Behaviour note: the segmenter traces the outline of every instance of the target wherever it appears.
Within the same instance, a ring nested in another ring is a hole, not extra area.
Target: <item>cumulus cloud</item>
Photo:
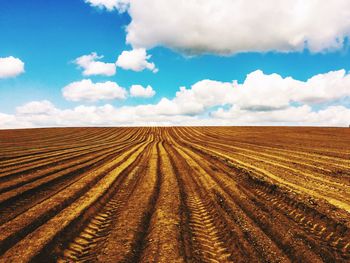
[[[228,82],[224,82],[209,80],[203,80],[195,83],[189,90],[182,86],[171,101],[174,105],[174,108],[178,108],[178,112],[185,114],[196,114],[204,111],[212,106],[234,105],[244,110],[257,111],[270,111],[287,108],[294,102],[301,104],[312,105],[331,102],[341,98],[350,97],[350,74],[347,74],[345,70],[332,71],[324,74],[319,74],[312,77],[306,81],[301,81],[288,77],[284,78],[277,74],[264,74],[260,69],[247,75],[246,79],[240,84],[236,81]]]
[[[117,10],[120,12],[124,12],[127,8],[129,4],[130,1],[128,0],[85,0],[85,2],[90,4],[92,6],[97,7],[102,9],[104,8],[108,10],[109,11]]]
[[[241,84],[236,81],[228,82],[223,82],[211,80],[203,80],[196,83],[189,88],[181,87],[172,99],[162,98],[157,104],[140,105],[135,107],[136,115],[168,116],[170,119],[174,116],[184,115],[191,116],[198,116],[208,111],[214,115],[216,119],[231,117],[235,119],[231,112],[240,113],[246,116],[255,116],[254,121],[259,123],[259,115],[263,121],[265,116],[272,116],[279,121],[278,116],[284,117],[286,123],[295,116],[295,112],[299,113],[303,110],[308,109],[309,114],[304,115],[311,116],[313,106],[317,103],[331,103],[339,99],[350,97],[350,89],[345,88],[350,85],[350,74],[346,74],[344,70],[335,71],[317,75],[305,81],[296,80],[290,77],[284,78],[277,74],[264,74],[262,71],[258,70],[247,75],[245,81]],[[219,108],[219,112],[211,111],[212,107],[220,107],[220,106],[231,109],[227,112],[223,108]],[[303,114],[299,114],[296,118],[300,117],[301,123]],[[301,108],[293,106],[296,102]],[[308,119],[306,122],[312,120],[316,119]]]
[[[346,38],[350,36],[350,2],[346,0],[335,0],[331,1],[315,0],[296,1],[292,0],[267,0],[263,1],[249,0],[242,1],[238,0],[208,0],[204,1],[190,0],[186,1],[170,0],[130,0],[128,4],[123,1],[89,0],[90,3],[95,2],[94,6],[103,6],[110,10],[115,8],[121,11],[127,10],[131,18],[131,22],[127,27],[127,42],[135,48],[151,48],[157,46],[163,46],[189,53],[208,53],[229,54],[253,51],[261,52],[272,51],[288,52],[308,49],[312,52],[320,52],[342,48]],[[122,8],[117,8],[120,3],[124,3]]]
[[[139,72],[145,69],[151,70],[154,73],[158,72],[158,70],[153,62],[149,62],[148,59],[150,59],[152,55],[147,55],[146,49],[142,48],[138,48],[140,49],[135,49],[128,51],[123,51],[119,56],[116,63],[117,66],[122,68],[126,70],[131,70]]]
[[[19,119],[18,116],[9,114],[0,113],[0,120],[1,126],[0,124],[0,129],[5,129],[12,128],[10,129],[19,128],[35,127],[34,124],[35,123],[29,122],[28,123]]]
[[[24,73],[24,62],[23,62],[18,58],[12,57],[14,56],[8,56],[10,57],[6,57],[0,58],[0,79],[4,78],[8,78],[15,77],[23,73]]]
[[[83,100],[88,101],[107,100],[118,99],[126,99],[127,91],[116,83],[110,81],[98,83],[94,83],[89,79],[85,79],[80,81],[74,82],[69,84],[62,89],[62,93],[65,99],[73,101],[79,101]]]
[[[273,111],[251,111],[242,109],[234,106],[226,111],[221,108],[211,113],[211,118],[218,120],[230,120],[239,125],[252,125],[261,124],[265,125],[300,126],[347,126],[349,122],[348,117],[350,113],[350,109],[343,106],[331,106],[324,109],[323,110],[313,111],[311,107],[307,105],[290,107]]]
[[[323,103],[334,100],[341,99],[339,98],[350,96],[350,88],[349,90],[350,82],[350,74],[343,69],[336,71],[331,71],[327,73],[323,74],[319,74],[314,76],[309,79],[304,83],[301,83],[292,95],[292,99],[304,103],[312,104]]]
[[[246,79],[241,84],[236,81],[228,82],[223,82],[211,80],[203,80],[193,84],[190,88],[181,87],[172,98],[163,98],[157,103],[118,107],[108,104],[101,106],[87,105],[80,105],[71,109],[60,109],[56,107],[49,101],[30,102],[17,108],[16,114],[0,114],[1,128],[56,126],[124,126],[147,125],[302,125],[325,126],[349,126],[350,107],[339,105],[339,100],[350,101],[350,74],[343,70],[334,71],[314,76],[303,82],[290,77],[284,78],[277,74],[266,74],[258,70],[247,75]],[[94,84],[89,80],[82,81],[73,83],[64,88],[64,96],[72,100],[90,100],[113,98],[125,98],[126,90],[111,82]],[[142,93],[148,88],[142,88]]]
[[[92,53],[88,55],[84,55],[76,59],[75,62],[79,67],[83,69],[83,75],[86,76],[95,75],[99,75],[112,76],[116,74],[116,67],[115,63],[106,63],[99,61],[95,61],[103,58],[103,56],[99,56],[94,52]]]
[[[350,89],[348,88],[350,84],[350,75],[344,69],[336,71],[331,71],[327,73],[316,75],[305,81],[301,81],[288,77],[284,78],[277,74],[265,74],[260,70],[255,71],[247,75],[245,81],[241,84],[233,83],[233,85],[236,89],[232,95],[232,103],[246,109],[252,108],[281,108],[289,106],[290,103],[295,102],[311,105],[330,102],[345,97],[350,96]]]
[[[88,106],[82,105],[69,109],[58,109],[44,113],[44,112],[33,114],[16,114],[12,115],[0,113],[1,128],[37,127],[76,126],[130,126],[195,125],[283,125],[291,125],[333,126],[347,126],[349,121],[350,109],[342,106],[331,106],[319,111],[312,111],[311,107],[306,105],[273,111],[267,111],[261,112],[255,111],[243,110],[238,107],[233,107],[228,111],[221,109],[212,112],[209,116],[176,114],[172,115],[167,115],[163,113],[166,108],[161,108],[162,105],[153,105],[127,106],[117,108],[109,104],[101,106]]]
[[[53,104],[49,101],[47,100],[43,100],[41,101],[33,101],[25,104],[16,108],[16,113],[21,115],[28,114],[42,114],[55,113],[57,110]]]
[[[130,95],[133,97],[138,97],[149,98],[153,97],[156,93],[150,85],[149,84],[146,88],[141,85],[132,85],[130,89]]]

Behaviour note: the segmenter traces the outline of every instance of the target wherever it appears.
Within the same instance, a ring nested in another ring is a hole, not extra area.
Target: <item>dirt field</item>
[[[11,130],[0,130],[0,262],[192,262],[350,262],[350,128],[202,127],[194,128],[184,127],[180,128],[70,128]]]

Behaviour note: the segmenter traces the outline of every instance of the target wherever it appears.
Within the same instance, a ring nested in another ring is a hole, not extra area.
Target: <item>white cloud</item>
[[[0,58],[0,79],[4,78],[8,78],[15,77],[23,73],[24,73],[24,62],[23,62],[18,58],[12,57],[14,56],[10,56],[8,57]]]
[[[342,106],[331,106],[323,110],[314,111],[307,105],[272,111],[263,111],[263,112],[243,110],[238,107],[233,107],[228,111],[219,109],[208,116],[192,115],[194,116],[179,114],[169,115],[163,114],[166,107],[152,105],[126,106],[117,108],[109,104],[101,106],[89,106],[81,105],[71,109],[58,109],[45,113],[43,112],[35,114],[20,114],[10,115],[0,113],[1,128],[39,127],[64,126],[125,126],[186,125],[291,125],[333,126],[347,126],[349,123],[350,109]]]
[[[262,71],[258,70],[249,74],[242,84],[237,83],[237,81],[229,82],[224,82],[209,80],[203,80],[196,83],[189,88],[181,87],[173,99],[163,98],[156,104],[140,105],[135,107],[136,115],[141,115],[168,116],[171,120],[173,116],[183,115],[194,116],[199,116],[207,111],[212,112],[217,119],[223,116],[231,116],[230,110],[226,115],[222,107],[218,113],[209,110],[213,107],[228,106],[236,113],[241,113],[245,116],[255,116],[253,120],[259,124],[259,116],[263,120],[270,121],[263,116],[272,116],[271,123],[273,119],[278,119],[279,114],[285,118],[285,122],[291,121],[295,121],[293,116],[302,117],[304,114],[294,115],[306,109],[310,109],[310,114],[305,114],[310,116],[312,112],[311,108],[316,100],[319,103],[331,103],[337,100],[350,97],[350,89],[345,88],[350,86],[350,74],[346,74],[344,70],[335,71],[317,75],[305,81],[296,80],[290,77],[284,78],[277,74],[266,75]],[[303,106],[301,107],[294,107],[293,102]],[[310,118],[304,121],[315,120]]]
[[[21,115],[28,114],[42,114],[55,113],[57,110],[53,104],[49,101],[47,100],[43,100],[41,101],[33,101],[25,104],[16,108],[16,113]]]
[[[206,52],[224,54],[253,51],[263,52],[268,51],[300,51],[306,48],[313,52],[319,52],[343,48],[345,38],[350,36],[350,0],[335,0],[331,1],[319,0],[267,0],[263,1],[249,0],[208,0],[204,1],[192,0],[183,1],[173,0],[130,0],[130,5],[127,10],[131,18],[131,22],[127,28],[127,42],[135,48],[150,48],[161,45],[188,53],[201,53]]]
[[[153,62],[149,62],[148,59],[150,59],[152,55],[147,55],[146,49],[142,48],[138,48],[140,49],[135,49],[128,51],[123,51],[119,56],[116,63],[117,66],[122,68],[126,70],[141,71],[145,69],[151,70],[151,71],[155,73],[159,71],[158,70]]]
[[[311,104],[323,103],[326,102],[339,99],[343,97],[350,96],[350,74],[344,70],[332,71],[324,74],[320,74],[316,75],[309,79],[304,83],[299,86],[292,96],[293,100]]]
[[[349,104],[339,105],[340,100],[350,102],[350,74],[342,70],[316,75],[305,81],[296,80],[290,77],[284,78],[277,74],[266,74],[258,70],[247,75],[243,83],[206,80],[199,81],[189,88],[182,87],[172,98],[163,98],[157,103],[132,106],[115,107],[109,104],[103,106],[81,105],[71,109],[60,109],[56,107],[49,101],[42,101],[30,102],[22,106],[18,107],[15,114],[0,114],[1,128],[56,126],[124,126],[147,125],[302,125],[325,126],[348,126],[350,113]],[[89,79],[67,85],[63,90],[63,94],[67,99],[76,100],[92,100],[113,98],[126,98],[126,90],[111,82],[93,84]]]
[[[268,109],[288,107],[293,102],[310,105],[331,102],[344,97],[350,96],[350,89],[348,88],[350,84],[350,74],[347,74],[345,70],[331,71],[327,73],[315,75],[306,81],[302,81],[296,80],[290,77],[283,78],[277,74],[266,75],[262,71],[258,70],[247,75],[247,77],[243,83],[234,85],[236,88],[232,95],[232,103],[238,105],[242,108],[249,109],[254,109],[264,108]]]
[[[73,101],[79,101],[83,100],[90,101],[104,100],[119,99],[126,99],[127,92],[124,88],[120,87],[117,83],[109,81],[100,83],[94,83],[89,79],[85,79],[83,80],[71,83],[63,88],[62,92],[65,99]]]
[[[106,63],[99,61],[95,61],[103,58],[103,56],[99,56],[94,52],[92,53],[88,55],[84,55],[76,59],[75,62],[79,67],[83,68],[83,75],[86,76],[95,75],[99,75],[112,76],[116,74],[116,65],[113,63]]]
[[[234,105],[244,110],[257,111],[271,111],[289,107],[294,102],[301,104],[313,105],[323,103],[329,103],[341,98],[350,97],[350,74],[345,73],[345,70],[333,71],[323,74],[319,74],[312,77],[306,81],[301,81],[288,77],[284,78],[277,74],[264,74],[260,69],[247,75],[245,80],[241,85],[237,81],[229,82],[224,82],[209,80],[203,80],[195,83],[189,90],[182,86],[171,101],[174,105],[173,108],[177,108],[179,113],[184,114],[197,114],[206,110],[213,106]]]
[[[92,6],[100,8],[104,8],[108,10],[109,11],[117,10],[120,12],[124,12],[127,8],[129,4],[129,0],[85,0],[85,2],[90,4]]]
[[[34,127],[34,124],[31,122],[27,123],[24,121],[19,120],[19,118],[15,115],[0,113],[0,129],[17,128],[21,128]]]
[[[221,108],[211,114],[212,118],[218,120],[229,120],[235,124],[233,125],[267,125],[312,126],[345,126],[349,125],[350,109],[343,106],[331,106],[319,111],[313,111],[311,107],[307,105],[290,107],[273,111],[255,111],[243,110],[238,107],[232,107],[226,111]]]
[[[141,85],[132,85],[130,89],[130,95],[133,97],[138,97],[149,98],[153,97],[156,93],[150,85],[149,84],[146,88]]]

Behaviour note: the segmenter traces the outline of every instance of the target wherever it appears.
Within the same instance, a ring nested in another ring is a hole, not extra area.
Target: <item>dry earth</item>
[[[0,130],[0,262],[238,262],[350,262],[350,128],[229,127],[201,127],[151,128],[69,128],[10,130]]]

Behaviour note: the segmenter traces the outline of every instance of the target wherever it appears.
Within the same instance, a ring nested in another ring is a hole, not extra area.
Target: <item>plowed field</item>
[[[224,262],[350,262],[350,128],[226,127],[194,127],[150,128],[63,128],[16,130],[0,130],[0,262]]]

